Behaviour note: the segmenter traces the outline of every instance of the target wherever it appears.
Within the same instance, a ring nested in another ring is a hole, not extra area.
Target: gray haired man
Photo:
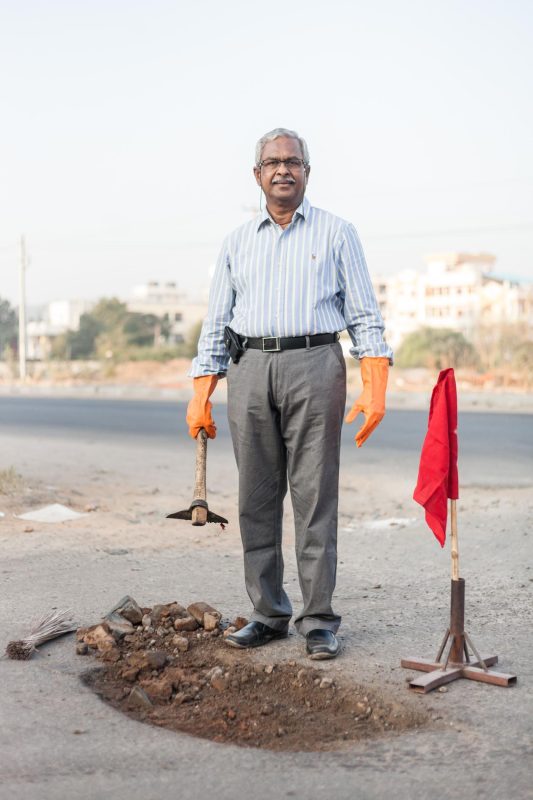
[[[337,561],[337,524],[340,436],[346,398],[346,369],[338,332],[347,328],[353,345],[350,353],[360,361],[364,390],[345,419],[350,422],[362,411],[366,420],[354,439],[360,447],[384,416],[387,378],[392,352],[383,339],[383,322],[373,291],[359,239],[352,225],[328,212],[311,206],[305,196],[310,170],[309,154],[305,141],[294,131],[278,128],[264,135],[257,144],[254,177],[267,199],[264,212],[229,235],[222,246],[210,292],[209,307],[190,374],[194,379],[194,395],[186,414],[191,436],[196,437],[202,427],[211,438],[216,435],[210,399],[219,378],[228,375],[228,417],[239,474],[239,516],[244,555],[245,583],[253,608],[250,624],[225,639],[229,645],[242,648],[255,647],[286,636],[293,611],[283,585],[282,524],[284,497],[290,487],[295,523],[297,566],[304,606],[294,621],[297,631],[306,637],[307,654],[313,659],[334,658],[340,650],[336,634],[341,620],[332,607]]]

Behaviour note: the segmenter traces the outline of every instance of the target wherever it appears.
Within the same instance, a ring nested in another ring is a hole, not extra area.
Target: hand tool
[[[207,447],[207,435],[205,429],[201,428],[196,438],[197,443],[196,451],[195,485],[193,501],[188,509],[167,515],[167,518],[188,520],[192,520],[193,526],[204,526],[206,522],[213,523],[227,524],[228,520],[214,513],[209,510],[206,498],[206,469]]]

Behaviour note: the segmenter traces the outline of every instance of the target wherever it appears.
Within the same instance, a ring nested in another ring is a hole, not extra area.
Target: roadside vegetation
[[[92,311],[81,316],[79,329],[65,332],[54,339],[50,356],[50,361],[67,362],[81,362],[99,361],[109,373],[119,363],[144,361],[165,362],[178,358],[193,358],[196,354],[201,322],[191,327],[184,341],[174,343],[169,318],[128,311],[126,304],[115,298],[102,298]],[[425,327],[408,334],[395,354],[395,366],[400,369],[424,368],[434,371],[451,367],[468,371],[473,375],[484,375],[495,379],[498,385],[518,385],[529,388],[533,387],[533,341],[526,325],[501,324],[476,330],[475,335],[471,340],[456,330]],[[0,297],[0,358],[16,371],[18,323],[16,310],[5,300]]]
[[[126,304],[114,298],[100,300],[92,311],[81,316],[79,330],[66,332],[55,339],[52,347],[51,358],[60,360],[95,359],[108,359],[116,363],[131,360],[147,360],[166,361],[180,357],[193,357],[196,352],[197,339],[192,343],[196,327],[185,341],[173,343],[171,339],[171,330],[168,316],[161,318],[154,315],[128,311]]]
[[[0,495],[5,495],[12,494],[22,489],[24,484],[22,476],[16,472],[15,468],[12,466],[4,469],[0,469]]]

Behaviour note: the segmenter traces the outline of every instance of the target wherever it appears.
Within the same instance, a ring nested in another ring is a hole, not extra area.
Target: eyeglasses
[[[259,162],[258,167],[267,169],[268,170],[277,170],[283,164],[288,169],[299,169],[304,166],[306,166],[306,162],[302,159],[293,157],[286,159],[272,159],[272,158]]]

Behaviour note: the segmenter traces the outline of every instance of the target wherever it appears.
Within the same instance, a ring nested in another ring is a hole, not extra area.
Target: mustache
[[[294,184],[296,181],[294,179],[290,178],[291,179],[283,179],[273,180],[272,183],[274,184],[285,183],[289,183]]]

